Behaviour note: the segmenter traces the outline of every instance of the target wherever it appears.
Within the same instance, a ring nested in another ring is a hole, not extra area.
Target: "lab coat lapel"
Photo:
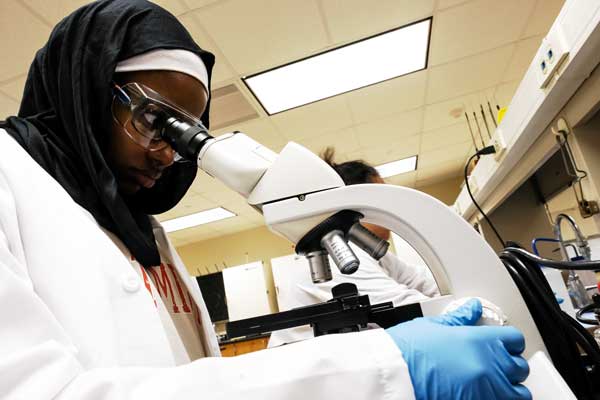
[[[198,286],[194,279],[191,278],[183,262],[167,237],[162,225],[154,218],[152,218],[152,223],[156,239],[163,248],[167,248],[174,263],[176,270],[198,308],[200,312],[202,327],[202,334],[206,355],[212,357],[217,357],[221,355],[219,346],[208,311]]]

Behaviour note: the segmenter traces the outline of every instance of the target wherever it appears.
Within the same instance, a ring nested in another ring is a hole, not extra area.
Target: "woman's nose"
[[[175,151],[168,143],[165,147],[158,150],[150,151],[148,153],[150,158],[151,158],[156,162],[162,167],[167,167],[173,164],[175,159]]]

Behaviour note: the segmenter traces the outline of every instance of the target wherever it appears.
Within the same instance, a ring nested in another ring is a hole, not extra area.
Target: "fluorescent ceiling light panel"
[[[236,216],[237,215],[221,207],[207,210],[197,213],[161,222],[166,232],[172,232],[196,226],[201,225]]]
[[[417,155],[399,160],[380,165],[375,167],[381,177],[385,178],[416,170],[417,162]]]
[[[380,82],[426,68],[430,34],[431,18],[369,38],[258,74],[244,78],[244,81],[265,109],[270,115]]]

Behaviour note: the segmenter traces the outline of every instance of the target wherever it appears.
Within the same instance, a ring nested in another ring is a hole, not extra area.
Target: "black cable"
[[[481,208],[474,198],[470,188],[468,176],[468,167],[471,162],[475,157],[486,154],[492,154],[496,152],[494,146],[487,146],[478,151],[473,155],[469,159],[466,164],[464,170],[464,175],[467,191],[473,203],[482,215],[492,229],[501,244],[502,249],[506,246],[505,242],[491,221]]]
[[[573,263],[543,259],[517,247],[510,247],[504,249],[499,255],[521,294],[531,314],[554,365],[578,399],[595,399],[600,392],[598,388],[598,371],[600,371],[600,349],[593,336],[586,330],[573,318],[562,311],[556,300],[553,292],[540,267],[545,266],[562,269],[572,269]],[[598,268],[599,262],[587,262],[587,269],[593,269]],[[582,355],[581,350],[585,351],[586,355]]]
[[[595,309],[599,306],[594,303],[592,303],[588,305],[583,307],[576,312],[576,317],[577,321],[587,324],[592,325],[597,325],[599,324],[597,319],[595,318],[586,318],[582,315]]]
[[[600,269],[600,261],[561,261],[546,259],[540,257],[526,251],[526,250],[514,247],[507,247],[504,251],[509,251],[516,254],[538,265],[554,269],[567,270],[585,270],[594,271]]]

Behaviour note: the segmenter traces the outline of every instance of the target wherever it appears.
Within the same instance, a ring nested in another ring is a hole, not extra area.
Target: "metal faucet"
[[[591,259],[591,250],[586,237],[582,233],[574,219],[570,216],[566,214],[561,213],[556,217],[555,222],[553,227],[555,238],[559,240],[559,244],[564,255],[566,261],[569,261],[569,257],[564,244],[562,234],[561,227],[561,223],[564,219],[569,223],[572,229],[575,234],[578,252],[585,260],[590,261]]]

